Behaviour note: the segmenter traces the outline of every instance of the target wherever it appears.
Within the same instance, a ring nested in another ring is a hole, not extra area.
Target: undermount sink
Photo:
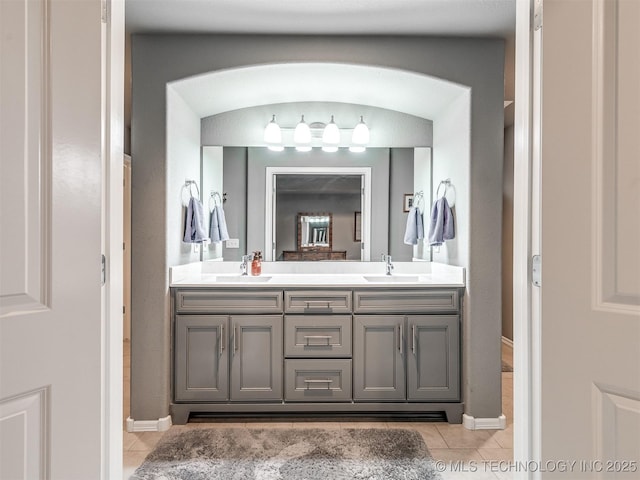
[[[225,275],[221,275],[216,277],[216,282],[224,283],[229,282],[245,283],[246,282],[267,282],[273,277],[269,276],[255,276],[231,275],[227,276]]]
[[[394,282],[419,282],[420,277],[416,275],[381,275],[377,276],[365,276],[363,277],[366,281],[371,282],[389,283]]]

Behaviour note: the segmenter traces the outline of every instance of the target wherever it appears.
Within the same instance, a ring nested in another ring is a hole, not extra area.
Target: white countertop
[[[393,274],[388,277],[385,273],[385,264],[381,262],[342,262],[263,262],[261,276],[241,276],[239,266],[241,262],[199,262],[170,268],[170,286],[175,287],[267,288],[296,287],[355,287],[360,288],[391,287],[406,288],[465,287],[465,268],[429,262],[394,262]]]

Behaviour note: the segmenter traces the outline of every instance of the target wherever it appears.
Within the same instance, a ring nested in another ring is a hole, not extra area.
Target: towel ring
[[[185,187],[188,187],[189,189],[190,196],[193,197],[192,188],[190,187],[195,186],[196,188],[197,194],[197,198],[201,197],[200,196],[199,188],[196,181],[194,180],[186,180],[185,183]]]
[[[210,211],[214,211],[213,210],[216,205],[222,205],[223,200],[222,199],[219,192],[215,191],[211,191],[208,203],[208,207]],[[216,200],[216,196],[218,200],[217,202]]]
[[[456,193],[455,186],[452,184],[451,179],[445,179],[440,182],[437,189],[436,194],[436,199],[441,198],[440,193],[440,189],[444,184],[444,191],[441,197],[446,197],[448,191],[450,187],[453,191],[454,197],[453,201],[449,201],[447,197],[447,201],[450,207],[454,207],[456,198]]]
[[[194,197],[200,199],[200,194],[198,186],[196,181],[187,179],[184,184],[181,190],[181,199],[183,206],[187,207],[191,198],[194,198],[192,186],[196,186],[197,197]],[[189,189],[188,190],[190,196],[185,199],[184,193],[185,189]]]
[[[419,191],[419,192],[414,193],[413,199],[413,203],[412,205],[419,208],[421,201],[424,208],[424,196],[423,191]]]

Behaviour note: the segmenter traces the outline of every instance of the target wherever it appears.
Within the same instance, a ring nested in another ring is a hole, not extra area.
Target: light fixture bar
[[[352,152],[365,152],[370,140],[370,135],[368,127],[361,116],[358,124],[353,128],[341,128],[336,124],[333,114],[329,123],[317,122],[307,123],[303,114],[296,127],[280,127],[276,120],[275,114],[265,128],[264,139],[266,145],[272,151],[282,151],[285,145],[295,147],[297,151],[307,152],[314,148],[321,147],[324,152],[337,152],[339,148],[348,148]]]

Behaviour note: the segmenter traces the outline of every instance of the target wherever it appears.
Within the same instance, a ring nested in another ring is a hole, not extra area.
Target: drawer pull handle
[[[305,301],[306,306],[306,310],[320,309],[323,310],[332,310],[331,307],[331,301]]]
[[[325,384],[326,382],[326,390],[330,390],[331,385],[334,381],[330,379],[304,379],[304,383],[308,384],[307,385],[307,389],[309,389],[310,385],[315,384]]]
[[[309,341],[312,340],[326,340],[328,346],[329,344],[330,346],[330,341],[332,337],[329,335],[306,335],[303,337],[306,341],[306,345],[309,346]]]

